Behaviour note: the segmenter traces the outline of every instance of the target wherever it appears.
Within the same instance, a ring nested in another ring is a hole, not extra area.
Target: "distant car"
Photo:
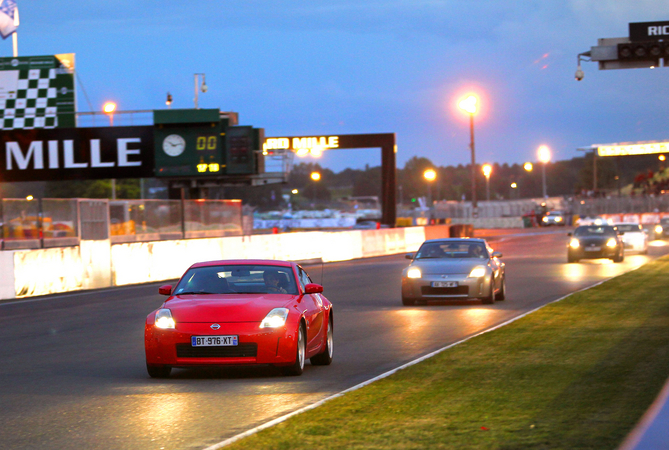
[[[561,226],[565,226],[566,220],[564,213],[561,211],[549,211],[542,219],[542,226],[550,226],[554,225]]]
[[[621,237],[618,233],[616,228],[610,225],[584,225],[576,228],[573,234],[567,233],[571,237],[567,246],[567,259],[569,263],[577,262],[581,259],[591,259],[608,258],[617,263],[624,261],[624,245]]]
[[[615,223],[612,225],[616,227],[618,232],[622,234],[622,238],[624,245],[625,252],[632,251],[639,252],[642,254],[648,254],[648,234],[641,224],[633,223]]]
[[[669,235],[669,217],[664,217],[653,227],[654,235],[654,239],[666,239]]]
[[[388,228],[390,227],[386,224],[378,224],[378,222],[374,221],[361,221],[352,226],[352,229],[368,230],[380,228]]]
[[[170,285],[161,286],[158,293],[169,296],[160,308],[148,314],[145,324],[145,347],[147,371],[151,377],[160,378],[168,377],[173,367],[181,367],[268,364],[278,366],[288,375],[302,375],[306,359],[311,358],[312,365],[329,365],[333,357],[333,305],[322,295],[323,287],[313,283],[306,272],[294,262],[266,260],[227,260],[196,263],[187,270],[174,288]]]
[[[497,300],[504,300],[506,296],[505,264],[499,260],[503,254],[493,251],[485,240],[465,238],[444,238],[425,241],[415,255],[407,253],[406,258],[412,260],[410,265],[402,271],[402,301],[404,305],[411,305],[417,302],[425,302],[429,300],[440,300],[478,298],[484,303],[490,304]]]

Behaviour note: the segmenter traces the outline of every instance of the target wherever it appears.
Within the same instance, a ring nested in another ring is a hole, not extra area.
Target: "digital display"
[[[609,156],[624,156],[643,155],[663,153],[669,153],[669,142],[655,142],[651,143],[629,144],[605,146],[598,146],[597,149],[598,156],[604,157]]]

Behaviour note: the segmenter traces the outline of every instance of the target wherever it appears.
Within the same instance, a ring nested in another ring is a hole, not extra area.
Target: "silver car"
[[[411,264],[402,271],[402,301],[404,305],[411,305],[417,302],[425,303],[429,300],[447,300],[475,298],[481,299],[483,303],[490,304],[497,300],[504,300],[506,295],[505,264],[499,260],[503,254],[493,251],[485,240],[468,238],[448,238],[424,241],[416,254],[407,254],[406,258],[412,260]]]

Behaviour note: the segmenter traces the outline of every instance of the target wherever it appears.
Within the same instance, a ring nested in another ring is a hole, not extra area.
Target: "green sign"
[[[10,57],[0,58],[0,124],[3,130],[46,128],[76,128],[76,108],[74,78],[75,55],[72,53],[46,56]]]

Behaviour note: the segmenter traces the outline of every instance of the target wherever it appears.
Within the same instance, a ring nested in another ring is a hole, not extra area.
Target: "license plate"
[[[456,281],[435,281],[437,282],[432,282],[432,287],[458,287],[458,282]]]
[[[192,347],[219,346],[238,346],[238,336],[234,335],[235,336],[230,335],[228,336],[192,336],[191,341]]]
[[[591,247],[587,247],[586,246],[585,251],[600,251],[601,249],[602,248],[598,246],[595,246]]]

